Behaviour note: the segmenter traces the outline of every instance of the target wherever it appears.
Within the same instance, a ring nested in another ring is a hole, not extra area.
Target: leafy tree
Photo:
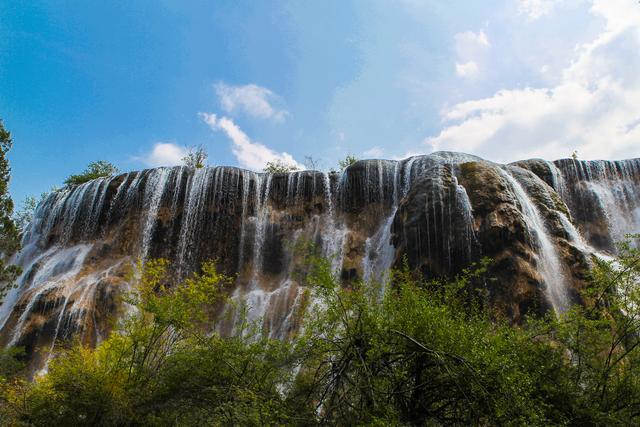
[[[101,160],[102,161],[91,162],[81,174],[73,175],[69,176],[65,181],[65,185],[79,185],[97,178],[113,176],[119,173],[119,169],[109,162]]]
[[[139,277],[134,292],[125,296],[124,301],[136,307],[111,336],[94,350],[76,344],[50,362],[48,373],[31,384],[24,382],[5,384],[0,401],[0,418],[12,425],[269,425],[287,423],[281,391],[290,376],[286,358],[288,346],[284,343],[267,339],[255,334],[252,324],[243,321],[236,336],[224,339],[214,332],[218,324],[211,318],[208,308],[224,300],[223,292],[231,279],[218,273],[212,263],[204,263],[201,274],[194,275],[179,285],[171,283],[167,261],[157,260],[139,266],[139,272],[131,277]]]
[[[352,165],[358,161],[358,159],[352,154],[348,154],[343,160],[339,160],[338,163],[339,167],[341,171]]]
[[[38,202],[36,198],[32,196],[27,196],[23,202],[20,209],[14,213],[14,220],[19,230],[21,235],[23,234],[29,224],[32,222],[34,215]]]
[[[199,169],[205,167],[208,156],[205,148],[201,145],[197,147],[190,147],[188,152],[186,156],[182,160],[184,165],[188,167],[193,168]]]
[[[54,186],[48,191],[43,192],[38,199],[33,196],[26,196],[20,209],[14,212],[14,220],[22,236],[28,226],[32,222],[38,205],[44,202],[49,195],[59,190],[60,189]]]
[[[268,162],[262,172],[269,173],[285,173],[297,171],[298,167],[295,165],[289,164],[279,159]]]
[[[20,348],[12,347],[10,348],[5,348],[0,350],[0,382],[4,379],[15,377],[17,373],[23,369],[25,365],[22,359],[24,355],[24,349]]]
[[[640,250],[631,244],[632,239],[638,239],[639,235],[630,235],[628,240],[618,244],[618,257],[614,260],[594,259],[594,266],[588,288],[583,291],[584,304],[575,306],[564,316],[547,326],[547,334],[557,340],[565,350],[569,360],[566,366],[568,377],[564,386],[575,391],[570,408],[572,417],[578,425],[596,424],[603,425],[637,425],[640,419]]]
[[[484,266],[469,271],[452,283],[436,282],[425,283],[416,278],[407,270],[396,273],[395,286],[388,289],[381,301],[379,287],[362,285],[351,289],[341,287],[332,272],[330,264],[322,261],[309,276],[319,300],[323,302],[309,312],[303,343],[308,357],[295,384],[294,395],[307,395],[314,405],[306,410],[319,412],[322,423],[344,425],[468,425],[509,424],[546,425],[544,407],[538,404],[534,385],[548,374],[548,367],[560,365],[561,355],[545,344],[532,341],[530,337],[505,323],[492,321],[474,296],[473,282],[484,274]]]
[[[10,133],[5,129],[2,121],[0,119],[0,301],[2,300],[7,289],[12,286],[15,280],[20,273],[20,267],[13,265],[7,265],[8,260],[20,247],[19,230],[13,218],[14,203],[9,193],[9,186],[11,170],[7,156],[12,146],[12,139]]]
[[[249,323],[243,304],[232,304],[225,296],[232,279],[218,273],[213,263],[204,263],[201,272],[178,284],[173,282],[167,261],[150,261],[132,275],[135,292],[125,295],[124,301],[135,307],[111,336],[94,350],[76,344],[61,352],[50,364],[48,373],[30,383],[15,378],[17,353],[0,353],[0,374],[12,380],[0,380],[0,425],[470,425],[638,425],[640,410],[640,251],[625,241],[615,261],[594,260],[594,269],[582,303],[561,316],[527,320],[521,325],[511,325],[487,305],[485,288],[488,260],[473,266],[452,280],[426,280],[406,267],[392,273],[389,284],[355,282],[345,289],[328,261],[309,250],[308,263],[297,267],[305,290],[300,298],[303,327],[287,343],[266,338],[261,332],[259,323]],[[236,332],[225,337],[217,333],[231,317],[238,319]],[[232,305],[228,316],[214,316],[212,308],[224,303]]]

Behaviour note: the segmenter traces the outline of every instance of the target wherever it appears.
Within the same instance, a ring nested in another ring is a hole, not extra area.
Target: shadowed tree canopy
[[[7,156],[12,146],[11,134],[5,129],[2,121],[0,119],[0,281],[3,285],[0,291],[0,300],[3,297],[8,284],[12,284],[15,279],[20,272],[20,268],[13,265],[7,265],[7,260],[20,248],[19,231],[13,219],[13,214],[14,204],[9,192],[9,186],[11,170]]]

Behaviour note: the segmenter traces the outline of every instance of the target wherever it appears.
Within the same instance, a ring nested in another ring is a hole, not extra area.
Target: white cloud
[[[273,105],[279,101],[278,96],[268,89],[254,84],[250,84],[241,86],[233,86],[220,82],[214,86],[222,108],[226,112],[230,114],[241,112],[253,117],[263,119],[270,119],[279,122],[284,121],[286,117],[289,113],[286,110],[277,108]]]
[[[634,0],[595,0],[590,12],[605,19],[604,30],[591,42],[576,47],[573,60],[564,70],[560,81],[554,86],[543,88],[503,89],[487,98],[459,103],[446,110],[442,116],[446,127],[436,136],[425,139],[426,143],[437,149],[464,151],[500,161],[507,161],[529,157],[555,158],[568,156],[576,149],[584,158],[606,158],[637,157],[640,141],[640,127],[634,125],[640,118],[640,57],[640,9]]]
[[[173,143],[166,143],[160,142],[155,144],[150,153],[141,157],[136,157],[133,159],[138,160],[151,167],[168,166],[173,166],[181,164],[188,151],[186,147],[180,146]]]
[[[364,156],[366,156],[374,158],[378,158],[383,156],[384,152],[384,150],[380,147],[376,146],[369,149],[363,152]]]
[[[480,71],[479,63],[484,61],[487,52],[491,45],[487,36],[483,30],[477,33],[470,31],[459,33],[454,36],[455,42],[455,47],[458,61],[456,63],[456,75],[462,78],[474,78],[478,76]]]
[[[459,63],[456,63],[456,73],[459,77],[466,78],[473,78],[477,76],[479,71],[478,65],[473,61],[469,61],[463,64]]]
[[[535,20],[547,15],[552,12],[554,8],[562,2],[562,0],[519,0],[519,12],[527,16],[531,20]]]
[[[491,45],[485,32],[482,29],[480,32],[476,33],[469,31],[458,33],[454,36],[456,44],[456,51],[459,57],[470,57],[474,55],[478,49],[488,49]]]
[[[238,161],[240,166],[255,170],[262,170],[268,161],[280,161],[304,170],[304,166],[299,163],[289,154],[285,152],[279,153],[258,142],[254,142],[234,123],[232,119],[225,117],[219,117],[215,114],[209,113],[200,113],[201,118],[212,130],[219,131],[223,131],[232,142],[233,146],[232,150]]]

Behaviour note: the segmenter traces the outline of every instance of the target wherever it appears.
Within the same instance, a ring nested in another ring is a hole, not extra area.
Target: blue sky
[[[439,150],[463,151],[501,162],[531,157],[557,158],[569,156],[576,149],[581,159],[639,157],[640,153],[640,6],[635,0],[537,0],[437,1],[433,0],[213,1],[105,1],[20,1],[0,3],[0,117],[14,136],[12,191],[16,200],[47,190],[96,159],[110,160],[123,171],[179,162],[187,146],[205,145],[213,165],[236,165],[258,170],[268,161],[278,159],[301,166],[306,155],[315,156],[326,170],[350,152],[361,158],[397,158]]]

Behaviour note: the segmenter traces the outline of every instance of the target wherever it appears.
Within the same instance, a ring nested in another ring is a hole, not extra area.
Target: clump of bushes
[[[64,182],[67,185],[79,185],[97,178],[113,176],[119,173],[119,169],[109,162],[101,160],[102,161],[91,162],[83,172],[79,174],[69,176]]]
[[[394,272],[382,296],[380,284],[360,283],[344,288],[327,260],[310,256],[304,279],[306,310],[303,326],[287,343],[264,337],[259,326],[248,321],[243,306],[235,306],[239,320],[235,335],[223,338],[216,332],[219,320],[211,316],[209,307],[225,301],[230,278],[219,273],[212,262],[204,264],[201,272],[179,284],[172,283],[168,262],[159,259],[140,266],[134,293],[125,296],[125,301],[137,307],[96,350],[71,343],[50,363],[48,373],[30,382],[19,377],[20,366],[12,362],[13,353],[0,357],[4,378],[0,384],[0,422],[9,425],[475,425],[638,425],[640,410],[640,303],[639,298],[640,252],[624,243],[616,262],[596,260],[585,302],[559,317],[527,320],[523,325],[511,325],[487,306],[485,290],[486,261],[475,265],[453,280],[426,281],[406,268]]]

